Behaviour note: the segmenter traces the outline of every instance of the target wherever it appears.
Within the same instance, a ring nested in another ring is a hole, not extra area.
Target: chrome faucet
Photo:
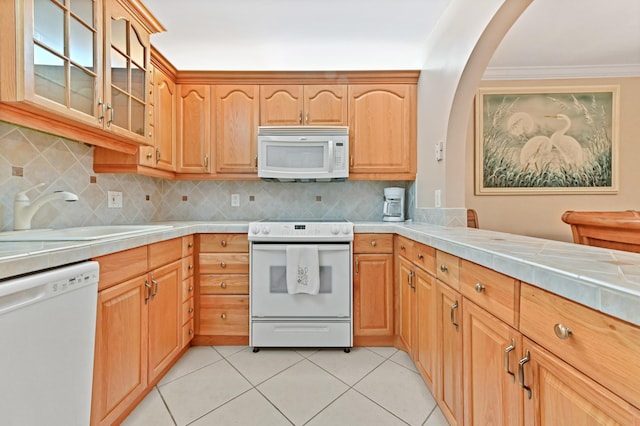
[[[70,192],[62,191],[57,191],[51,194],[41,196],[32,202],[31,201],[26,194],[32,190],[43,186],[46,184],[43,182],[16,194],[14,200],[14,230],[27,230],[31,229],[31,221],[35,213],[46,203],[59,199],[69,202],[78,201],[78,196]]]

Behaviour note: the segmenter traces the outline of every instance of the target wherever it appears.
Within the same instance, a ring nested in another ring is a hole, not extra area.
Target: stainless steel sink
[[[75,227],[59,229],[44,229],[4,232],[0,233],[0,242],[35,241],[89,241],[98,239],[132,235],[145,232],[154,231],[172,228],[172,225],[107,225],[103,226],[95,226]]]

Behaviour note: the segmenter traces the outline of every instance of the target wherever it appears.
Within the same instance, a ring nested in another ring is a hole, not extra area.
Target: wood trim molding
[[[166,29],[155,17],[140,0],[127,0],[125,1],[117,0],[120,5],[124,8],[142,24],[151,33],[165,32]]]
[[[175,83],[178,71],[173,64],[152,45],[151,44],[150,56],[150,60],[153,66],[158,69],[162,71],[165,75],[169,76],[174,83]]]
[[[417,84],[420,72],[416,70],[384,71],[189,71],[177,71],[176,84],[360,84],[367,83],[394,84],[400,83],[411,84]]]

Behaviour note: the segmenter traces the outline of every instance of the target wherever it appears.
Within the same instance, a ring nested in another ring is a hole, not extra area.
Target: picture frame
[[[618,113],[619,85],[599,86],[484,88],[478,90],[476,97],[475,144],[475,195],[576,194],[613,194],[618,192]]]

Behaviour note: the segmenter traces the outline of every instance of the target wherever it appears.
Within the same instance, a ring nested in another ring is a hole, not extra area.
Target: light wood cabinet
[[[374,179],[415,180],[416,165],[416,86],[400,84],[359,84],[349,86],[348,98],[350,151],[350,179]]]
[[[464,298],[463,321],[464,334],[463,352],[464,384],[464,425],[485,425],[489,423],[500,425],[521,425],[523,420],[522,407],[523,395],[517,380],[518,364],[522,350],[522,337],[520,333],[505,323],[468,300]]]
[[[259,110],[260,106],[259,91],[259,85],[216,85],[215,90],[215,170],[217,174],[246,175],[257,177],[257,129],[259,121]]]
[[[194,320],[195,312],[195,301],[194,297],[195,289],[195,282],[194,278],[195,270],[195,240],[194,235],[182,237],[182,286],[181,297],[182,309],[181,320],[182,330],[181,347],[187,347],[195,335],[195,324]]]
[[[174,363],[182,350],[182,260],[182,240],[177,238],[93,259],[100,263],[101,273],[98,300],[92,405],[92,424],[112,425],[120,422],[142,397]],[[142,268],[144,274],[131,278],[127,265],[132,265],[132,270],[138,272]],[[116,281],[127,276],[124,282]]]
[[[398,272],[397,279],[399,302],[399,313],[398,318],[399,322],[398,326],[400,342],[412,359],[415,359],[413,351],[414,349],[415,310],[416,306],[415,299],[415,273],[413,264],[400,256],[398,263]]]
[[[415,276],[416,296],[416,338],[414,356],[416,367],[431,390],[435,390],[435,382],[437,367],[437,350],[438,346],[437,337],[436,294],[436,280],[432,275],[417,267]]]
[[[260,124],[273,126],[278,125],[323,125],[346,126],[348,121],[347,112],[347,85],[261,85],[260,90]]]
[[[382,346],[391,346],[395,335],[394,324],[393,269],[393,234],[355,234],[354,239],[354,275],[353,279],[354,293],[354,341],[356,346],[365,346],[369,345]]]
[[[153,87],[153,108],[151,108],[153,116],[153,129],[152,134],[153,150],[151,159],[147,154],[142,157],[152,160],[151,166],[155,167],[162,170],[171,171],[176,171],[176,129],[177,107],[176,103],[177,95],[177,89],[172,77],[158,68],[154,68],[153,71],[154,82]]]
[[[198,248],[197,252],[198,266],[195,327],[197,332],[192,344],[201,345],[248,344],[249,326],[249,305],[248,301],[249,287],[249,247],[247,234],[199,234],[198,239]]]
[[[567,364],[529,339],[524,339],[525,362],[523,366],[523,385],[529,389],[524,391],[524,425],[529,426],[576,425],[592,426],[599,425],[640,425],[640,410]],[[610,349],[602,345],[605,350],[598,351],[602,353]],[[633,379],[630,374],[627,379]]]
[[[208,173],[210,169],[211,147],[211,95],[213,88],[208,85],[182,85],[178,86],[177,129],[177,163],[176,172],[181,173]]]
[[[438,280],[436,290],[437,336],[438,349],[436,387],[435,395],[446,419],[452,425],[463,424],[463,401],[462,394],[463,388],[462,365],[462,298],[458,292],[442,282]]]

